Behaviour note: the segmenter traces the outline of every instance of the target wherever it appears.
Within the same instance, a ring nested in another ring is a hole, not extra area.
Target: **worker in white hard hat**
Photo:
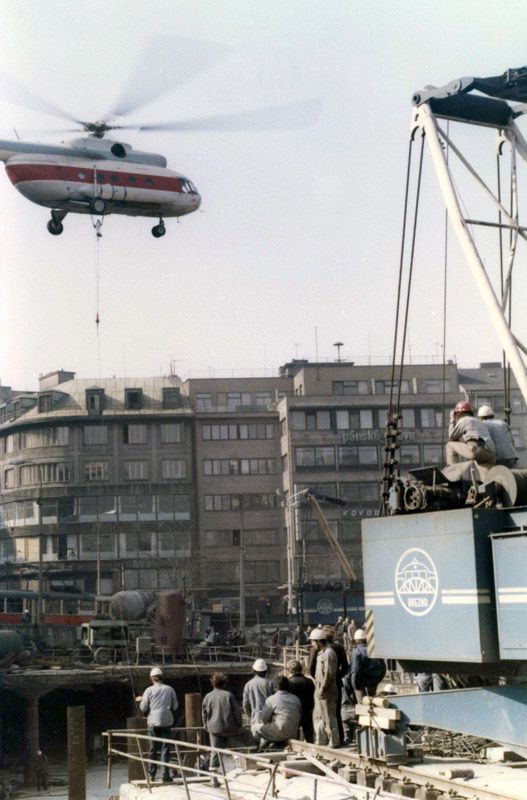
[[[139,702],[141,711],[147,715],[147,730],[148,736],[153,737],[150,744],[149,758],[151,762],[163,761],[164,766],[162,776],[162,782],[168,783],[173,781],[168,765],[170,760],[170,745],[167,741],[162,742],[158,739],[173,739],[171,727],[174,723],[174,714],[178,707],[177,695],[172,687],[163,683],[163,673],[159,667],[153,667],[150,672],[152,685],[147,688],[141,698],[136,698]],[[155,780],[157,769],[157,763],[149,763],[148,768],[150,779]]]
[[[330,747],[336,748],[340,747],[340,739],[336,713],[337,695],[336,677],[338,666],[337,654],[329,644],[327,631],[322,628],[317,628],[311,632],[310,638],[317,650],[315,673],[315,709],[314,716],[316,720],[320,719],[321,724],[315,724],[315,744],[323,745],[327,736]]]
[[[505,466],[509,468],[514,468],[518,461],[518,456],[514,444],[510,429],[506,422],[502,420],[495,419],[493,409],[488,405],[482,405],[478,410],[478,417],[486,426],[494,443],[496,451],[496,464]]]
[[[386,672],[386,663],[381,659],[370,658],[367,649],[367,639],[366,632],[362,629],[358,629],[354,635],[354,640],[356,645],[353,651],[350,670],[351,685],[355,694],[356,700],[360,704],[365,696],[374,696],[376,692],[377,687],[384,677]]]
[[[260,721],[260,715],[267,698],[273,694],[275,690],[272,682],[267,677],[268,666],[263,658],[257,658],[254,662],[252,668],[254,673],[254,677],[246,683],[243,690],[242,705],[244,713],[250,718],[251,731],[258,741],[260,737],[255,733],[253,729]]]

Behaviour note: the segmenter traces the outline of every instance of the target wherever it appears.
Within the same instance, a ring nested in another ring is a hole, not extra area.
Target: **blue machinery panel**
[[[527,531],[519,531],[492,535],[492,543],[496,589],[496,605],[498,625],[500,658],[508,660],[527,660]]]
[[[484,663],[498,661],[498,640],[494,598],[494,587],[490,533],[503,530],[503,510],[493,509],[478,510],[462,509],[373,519],[362,522],[366,609],[374,612],[374,652],[376,656],[403,660]]]

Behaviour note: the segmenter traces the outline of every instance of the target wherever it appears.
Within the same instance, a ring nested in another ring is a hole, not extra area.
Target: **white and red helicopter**
[[[158,222],[152,229],[153,237],[160,238],[166,233],[164,218],[188,215],[200,207],[201,197],[193,182],[186,176],[167,168],[167,159],[161,154],[136,150],[127,143],[104,138],[108,131],[130,129],[142,131],[212,131],[276,129],[305,127],[318,112],[318,101],[310,101],[252,111],[145,125],[121,124],[107,121],[87,122],[79,119],[5,75],[0,75],[3,95],[15,95],[17,104],[22,97],[23,104],[36,110],[73,121],[86,135],[58,145],[0,140],[0,158],[12,183],[21,194],[34,203],[51,209],[51,218],[47,224],[48,231],[55,236],[63,233],[63,221],[68,213],[82,213],[101,217],[111,214],[157,218]],[[139,74],[130,83],[133,87],[107,116],[107,120],[125,116],[175,87],[177,81],[137,90]],[[183,78],[188,78],[203,68],[203,43],[190,43],[199,46],[201,58],[199,67],[190,67],[186,61]],[[180,49],[180,62],[185,61],[185,53]]]

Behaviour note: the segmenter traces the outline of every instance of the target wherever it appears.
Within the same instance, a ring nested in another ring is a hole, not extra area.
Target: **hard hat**
[[[392,683],[387,683],[382,689],[382,693],[385,694],[390,694],[394,695],[398,693],[395,687]]]
[[[358,629],[354,634],[354,640],[357,641],[365,641],[367,637],[365,631],[362,629]]]
[[[252,669],[257,672],[263,672],[267,671],[268,667],[267,664],[264,659],[260,658],[257,658],[254,662],[252,666]]]
[[[470,403],[466,400],[462,400],[455,405],[454,412],[459,413],[473,413],[473,409]]]
[[[163,673],[162,674],[162,670],[158,667],[153,667],[150,672],[150,678],[158,676],[161,677]]]
[[[487,418],[494,417],[494,412],[492,408],[488,405],[482,405],[478,410],[477,414],[479,418],[483,419]]]
[[[317,628],[312,631],[309,638],[313,641],[322,640],[326,640],[328,635],[326,631],[321,628]]]

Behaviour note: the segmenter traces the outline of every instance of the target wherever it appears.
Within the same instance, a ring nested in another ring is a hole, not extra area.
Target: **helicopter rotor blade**
[[[110,119],[120,116],[126,116],[137,109],[150,103],[207,69],[229,53],[229,49],[220,44],[176,37],[166,35],[151,39],[141,60],[128,79],[119,98],[104,119]],[[144,68],[148,63],[148,71]]]
[[[2,71],[0,71],[0,82],[2,95],[3,99],[18,105],[52,116],[64,119],[74,123],[83,124],[67,111],[38,94],[37,92],[12,78]]]
[[[250,130],[259,131],[277,129],[298,129],[306,127],[313,123],[319,116],[322,105],[320,100],[315,99],[296,103],[222,115],[216,115],[186,120],[179,120],[137,126],[137,130],[144,131],[172,130],[177,131],[237,131]]]

